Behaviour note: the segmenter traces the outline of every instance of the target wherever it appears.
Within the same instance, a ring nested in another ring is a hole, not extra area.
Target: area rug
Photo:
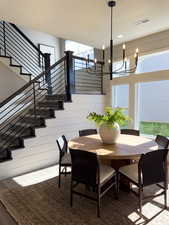
[[[159,197],[150,201],[144,202],[143,213],[144,217],[140,218],[137,211],[138,207],[138,200],[132,193],[128,193],[121,191],[119,196],[119,200],[114,199],[113,191],[110,190],[101,201],[101,218],[97,218],[96,209],[96,203],[88,199],[77,196],[74,197],[74,203],[72,209],[70,206],[70,177],[63,177],[61,187],[59,190],[57,183],[57,178],[53,178],[49,180],[33,185],[25,187],[15,185],[13,180],[4,181],[4,183],[6,190],[0,197],[1,201],[8,211],[17,222],[20,225],[125,225],[142,224],[157,225],[169,225],[169,210],[163,210],[163,197]],[[157,192],[161,190],[157,189],[149,188],[146,192]]]

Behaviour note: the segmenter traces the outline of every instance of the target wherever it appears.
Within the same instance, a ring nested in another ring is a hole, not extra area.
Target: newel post
[[[72,51],[65,51],[66,61],[66,99],[67,101],[71,101],[71,94],[74,94],[75,92],[75,75],[74,68],[73,53]]]
[[[45,79],[48,86],[48,94],[51,95],[52,93],[52,86],[51,77],[51,73],[50,69],[49,69],[51,65],[50,64],[50,54],[48,53],[44,53],[45,59],[45,72],[46,70]]]

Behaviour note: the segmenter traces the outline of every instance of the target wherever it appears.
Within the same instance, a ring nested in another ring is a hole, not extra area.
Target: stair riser
[[[38,118],[34,119],[34,118],[25,117],[25,119],[24,117],[22,121],[24,125],[25,124],[30,124],[30,126],[32,126],[36,128],[45,127],[45,120],[42,118]]]
[[[22,148],[24,148],[24,142],[22,138],[17,138],[13,140],[9,146],[8,149],[11,150]],[[6,146],[6,143],[8,143],[10,139],[9,137],[5,135],[1,135],[1,137],[3,141],[2,141]]]
[[[15,143],[11,144],[9,149],[12,150],[21,149],[19,148],[24,148],[24,142],[22,138],[18,139],[17,139]]]
[[[58,102],[60,101],[56,102],[52,102],[48,101],[49,102],[40,102],[37,104],[41,107],[48,107],[52,109],[59,110],[63,110],[64,109],[63,106],[63,102]]]
[[[45,119],[51,118],[55,118],[55,115],[54,110],[50,109],[37,109],[36,112],[36,114],[44,118]],[[32,109],[28,112],[30,112],[30,114],[34,114],[34,110]]]
[[[51,100],[55,100],[64,101],[65,100],[65,96],[63,95],[50,95],[52,96],[48,95],[44,98],[47,98],[45,99],[50,101]]]
[[[20,137],[23,138],[35,137],[35,129],[30,127],[26,128],[24,128],[20,126],[12,126],[14,127],[10,128],[16,132],[19,132],[20,133]]]
[[[11,152],[9,151],[7,151],[1,152],[1,148],[0,150],[0,162],[4,162],[10,160],[12,160]]]

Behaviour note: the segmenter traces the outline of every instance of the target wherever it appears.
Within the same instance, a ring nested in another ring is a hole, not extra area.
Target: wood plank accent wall
[[[13,151],[13,160],[0,164],[0,178],[1,180],[6,178],[15,176],[52,165],[56,165],[58,162],[58,150],[56,144],[56,140],[60,135],[65,134],[68,139],[78,136],[78,132],[80,129],[91,128],[95,128],[94,124],[86,119],[87,113],[94,111],[98,113],[102,113],[104,108],[105,102],[105,96],[101,95],[73,95],[72,103],[65,103],[65,111],[55,111],[56,119],[50,119],[46,120],[47,128],[36,129],[36,137],[31,139],[25,139],[25,148],[19,150]]]

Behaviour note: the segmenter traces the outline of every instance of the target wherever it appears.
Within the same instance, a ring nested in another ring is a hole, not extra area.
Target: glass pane
[[[156,71],[167,70],[169,69],[169,65],[168,61],[169,57],[169,51],[165,51],[163,52],[157,53],[141,57],[138,64],[136,73],[141,73],[152,72]]]
[[[169,106],[168,108],[169,100],[169,81],[157,81],[155,82],[141,83],[139,86],[139,124],[140,130],[142,134],[151,135],[155,135],[160,134],[165,136],[169,136]]]
[[[129,95],[129,85],[116,85],[118,86],[113,86],[112,93],[112,100],[113,100],[112,104],[113,108],[120,107],[120,108],[124,108],[126,110],[124,111],[126,115],[128,115],[128,111]],[[122,128],[127,127],[128,127],[128,122],[124,127]]]
[[[75,52],[73,54],[77,56],[79,56],[85,58],[86,58],[87,55],[90,55],[90,58],[93,59],[94,57],[94,48],[90,46],[85,45],[83,44],[68,40],[66,40],[65,43],[65,47],[66,51],[71,51]]]

